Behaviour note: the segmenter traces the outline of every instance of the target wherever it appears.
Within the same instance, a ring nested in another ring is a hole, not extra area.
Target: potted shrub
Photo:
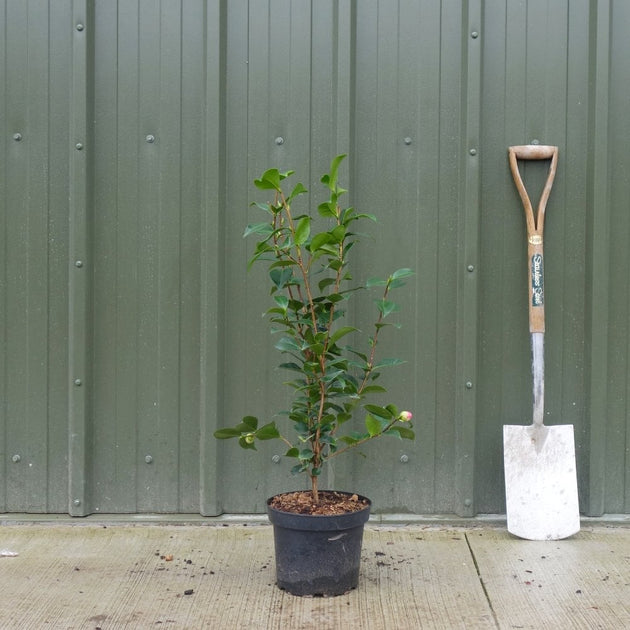
[[[214,435],[219,439],[236,438],[243,449],[256,450],[256,441],[277,439],[287,444],[286,456],[294,462],[292,472],[308,475],[311,490],[280,494],[268,500],[268,515],[274,527],[277,586],[297,595],[339,595],[357,586],[363,527],[369,516],[370,500],[357,494],[319,489],[319,479],[328,461],[386,434],[401,439],[414,439],[410,411],[401,411],[393,404],[370,404],[367,397],[387,391],[377,382],[381,369],[402,363],[396,359],[377,359],[377,350],[383,329],[391,325],[387,318],[399,308],[390,296],[414,272],[403,268],[382,279],[371,279],[362,285],[353,285],[347,259],[358,239],[357,224],[375,217],[342,207],[339,200],[346,191],[338,185],[338,169],[345,155],[334,157],[329,172],[321,177],[329,198],[317,207],[319,218],[294,210],[294,205],[308,190],[299,182],[288,192],[285,180],[294,173],[270,169],[254,182],[255,186],[274,195],[271,202],[251,204],[265,212],[267,221],[248,225],[244,235],[259,239],[249,264],[267,263],[273,304],[266,313],[278,340],[275,346],[287,359],[279,365],[293,377],[287,384],[294,392],[290,409],[284,412],[294,430],[290,438],[272,421],[261,424],[255,416],[246,416],[236,427],[219,429]],[[365,334],[343,321],[348,301],[359,291],[377,289],[374,326]]]

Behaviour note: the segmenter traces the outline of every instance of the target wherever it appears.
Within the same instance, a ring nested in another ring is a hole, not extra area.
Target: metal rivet
[[[404,140],[405,145],[410,145],[412,142],[412,138],[408,137],[405,137]]]
[[[82,150],[84,147],[85,146],[81,143],[76,143],[75,146],[76,150]]]
[[[474,40],[475,39],[479,37],[479,33],[477,31],[473,31],[471,32],[471,36]]]
[[[83,267],[83,261],[79,260],[78,260],[76,261],[75,262],[75,267],[79,268]]]
[[[12,456],[12,462],[17,463],[19,463],[21,460],[21,456],[18,454],[16,454]]]
[[[472,506],[472,500],[470,499],[465,499],[464,501],[464,505],[465,507],[469,507]]]
[[[279,146],[284,144],[284,138],[282,137],[276,137],[275,140],[275,144]]]
[[[281,459],[279,455],[275,454],[276,455],[273,455],[271,459],[274,464],[278,464],[279,463]]]
[[[473,385],[474,384],[470,381],[467,381],[465,385],[467,389],[472,389]]]
[[[74,499],[73,501],[73,505],[77,507],[81,505],[81,500],[79,499]]]
[[[155,141],[155,136],[151,134],[150,134],[146,136],[146,142],[149,143],[154,143]]]
[[[83,31],[84,29],[84,25],[82,23],[78,23],[76,26],[76,30],[79,31]]]
[[[473,148],[472,147],[469,151],[469,153],[471,156],[475,156],[477,154],[477,150]]]
[[[22,134],[20,133],[16,133],[14,134],[13,135],[13,139],[18,142],[22,140]]]
[[[153,457],[150,455],[146,455],[144,459],[147,464],[151,464],[153,461]]]
[[[470,264],[467,267],[468,272],[473,272],[474,270],[474,265]]]
[[[77,379],[74,380],[74,385],[77,386],[81,386],[82,384],[82,380],[77,378]]]
[[[541,142],[537,139],[533,139],[531,142],[532,145],[539,145],[540,143]]]
[[[408,463],[409,459],[408,455],[404,454],[402,456],[401,454],[400,461],[402,463]]]

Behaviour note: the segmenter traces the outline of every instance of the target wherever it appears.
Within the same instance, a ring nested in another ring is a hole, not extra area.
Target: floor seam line
[[[468,532],[463,533],[472,560],[482,589],[491,612],[496,629],[500,629],[500,625],[490,597],[481,573],[478,562],[470,541]]]

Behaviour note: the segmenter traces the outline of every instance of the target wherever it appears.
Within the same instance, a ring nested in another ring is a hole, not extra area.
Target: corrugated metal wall
[[[524,217],[507,165],[507,146],[537,141],[560,146],[560,163],[545,226],[547,313],[547,422],[575,424],[581,504],[585,513],[630,512],[629,424],[630,378],[630,176],[628,102],[630,5],[620,0],[303,0],[118,0],[1,0],[0,5],[0,331],[0,511],[85,514],[99,512],[262,512],[266,496],[297,484],[273,458],[281,449],[267,444],[253,458],[233,444],[213,441],[213,429],[247,413],[270,414],[284,405],[287,393],[278,383],[277,356],[262,317],[268,298],[262,270],[245,273],[250,243],[240,238],[255,194],[251,181],[270,165],[296,169],[312,191],[334,153],[350,154],[343,175],[354,205],[381,218],[373,233],[375,254],[358,253],[358,275],[366,277],[407,265],[418,271],[403,299],[402,332],[389,335],[388,354],[406,359],[405,367],[387,375],[391,395],[417,416],[417,442],[384,441],[371,447],[378,461],[352,457],[334,464],[326,483],[370,495],[379,511],[470,514],[504,512],[501,425],[531,422]],[[528,186],[540,185],[541,171],[526,165]],[[365,307],[358,303],[352,318],[361,326]]]

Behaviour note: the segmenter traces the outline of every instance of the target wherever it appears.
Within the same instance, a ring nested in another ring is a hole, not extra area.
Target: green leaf
[[[399,430],[400,436],[404,439],[414,440],[415,438],[415,432],[411,429],[407,427],[403,427],[399,426],[397,427]]]
[[[320,181],[328,187],[332,192],[337,191],[337,184],[338,170],[339,166],[343,160],[346,156],[346,154],[340,154],[332,160],[329,173],[322,176]]]
[[[400,365],[406,362],[396,358],[387,358],[383,359],[373,366],[373,369],[380,369],[384,367],[390,367]]]
[[[349,445],[351,445],[355,444],[360,441],[357,438],[347,435],[339,438],[338,439],[343,442]]]
[[[270,265],[269,268],[273,269],[281,267],[288,267],[295,266],[298,264],[294,261],[290,260],[278,260]]]
[[[325,254],[329,257],[329,261],[327,267],[334,268],[330,261],[334,261],[335,263],[339,263],[337,269],[344,263],[339,259],[339,251],[338,247],[332,243],[324,244],[317,250],[318,257]]]
[[[275,346],[276,349],[282,352],[286,352],[290,353],[297,352],[301,352],[301,348],[296,342],[296,341],[289,337],[282,337]]]
[[[377,219],[375,215],[366,213],[359,213],[353,218],[356,219],[360,219],[364,218],[369,220],[373,222],[377,222]]]
[[[398,288],[405,285],[403,278],[413,275],[414,272],[410,269],[401,269],[396,271],[390,276],[389,281],[389,287],[393,289],[394,288]]]
[[[234,428],[224,428],[218,430],[214,432],[214,437],[217,439],[227,439],[241,436],[241,431]]]
[[[329,286],[334,285],[336,281],[335,280],[334,278],[323,278],[318,284],[319,291],[322,292]]]
[[[255,432],[255,437],[260,440],[268,440],[278,438],[281,436],[274,422],[270,422],[259,429]]]
[[[272,252],[273,248],[267,243],[262,241],[257,243],[256,249],[254,254],[248,262],[247,267],[248,271],[250,270],[254,263],[262,257],[265,253]]]
[[[313,458],[314,454],[312,450],[310,449],[303,449],[299,454],[298,456],[300,460],[310,461]]]
[[[389,404],[385,407],[390,413],[392,418],[398,417],[399,413],[398,408],[393,404]]]
[[[311,220],[309,216],[304,216],[299,222],[295,230],[295,244],[299,246],[304,244],[308,240],[310,233],[310,224]]]
[[[402,280],[394,280],[389,283],[390,289],[395,289],[403,286],[407,283],[406,282]]]
[[[332,293],[327,296],[327,298],[330,302],[335,303],[343,301],[348,299],[348,296],[346,295],[336,293]]]
[[[391,411],[386,408],[370,404],[363,405],[368,412],[374,415],[384,419],[390,420],[394,417],[391,412]]]
[[[256,207],[272,215],[277,211],[275,207],[268,203],[255,202],[251,202],[250,205],[252,207]]]
[[[268,222],[264,222],[266,223],[248,224],[243,235],[244,239],[252,234],[256,234],[268,236],[272,234],[274,230],[273,226]]]
[[[342,242],[346,234],[346,229],[342,224],[333,229],[330,233],[331,238],[333,242],[338,243]]]
[[[289,300],[286,296],[282,295],[275,295],[273,298],[277,305],[278,305],[285,313],[288,307],[289,301]]]
[[[321,343],[314,343],[307,346],[310,351],[315,355],[319,357],[323,354],[324,350],[325,349],[323,344]]]
[[[300,195],[308,192],[308,191],[304,186],[302,183],[298,183],[294,188],[287,200],[287,203],[291,203],[291,201],[295,198]]]
[[[386,299],[376,300],[377,307],[384,317],[386,317],[390,314],[399,310],[399,306],[394,302]]]
[[[324,435],[320,440],[321,443],[330,445],[332,447],[336,446],[336,444],[337,440],[331,435]]]
[[[381,422],[374,416],[370,414],[367,414],[365,420],[365,426],[371,438],[382,433],[383,427]]]
[[[406,268],[402,268],[404,269],[399,269],[392,273],[391,278],[394,279],[399,279],[407,277],[414,275],[414,271],[412,269]]]
[[[297,458],[299,455],[299,450],[295,447],[291,447],[285,454],[286,457],[290,457]]]
[[[258,423],[258,418],[253,416],[246,416],[242,418],[242,425],[244,425],[250,430],[254,431],[257,429]]]
[[[389,429],[386,433],[389,435],[397,435],[399,438],[404,439],[415,440],[415,434],[413,430],[405,426],[395,425]]]
[[[251,416],[245,416],[239,424],[233,428],[240,433],[246,433],[253,432],[257,429],[258,423],[258,418]]]
[[[387,391],[384,387],[376,385],[369,385],[365,387],[364,387],[362,391],[363,394],[372,393],[383,393]]]
[[[281,191],[280,184],[281,178],[278,169],[274,168],[268,170],[264,172],[260,179],[254,179],[254,185],[258,188],[262,190],[275,190],[279,192]]]
[[[387,283],[387,281],[379,278],[369,278],[366,283],[366,288],[370,288],[378,286],[385,286]]]
[[[327,232],[322,232],[315,235],[311,240],[310,247],[310,252],[315,253],[331,241],[331,235]]]
[[[367,355],[364,353],[359,352],[355,350],[351,350],[352,353],[362,359],[364,363],[367,363]]]
[[[337,216],[336,211],[337,207],[336,203],[329,202],[325,202],[318,205],[318,212],[322,217],[329,218],[334,218]]]
[[[249,442],[244,435],[239,440],[239,446],[240,446],[245,449],[256,450],[257,450],[254,441]]]
[[[285,363],[281,363],[278,367],[302,373],[302,369],[301,366],[296,363],[292,362],[289,362]]]
[[[309,435],[309,428],[306,422],[301,420],[292,418],[295,423],[294,428],[296,432],[300,435],[304,437]]]
[[[339,413],[337,417],[337,424],[340,425],[348,421],[352,418],[352,414],[350,413]]]
[[[331,383],[333,382],[340,377],[344,375],[344,371],[342,370],[329,370],[324,377],[321,378],[322,382],[327,383]]]
[[[341,338],[346,335],[350,333],[358,330],[357,328],[350,326],[344,326],[339,329],[332,334],[329,339],[329,344],[331,345],[337,342]]]
[[[282,289],[291,280],[293,276],[293,272],[291,268],[282,267],[280,268],[271,268],[269,272],[269,276],[274,286],[278,289]]]

